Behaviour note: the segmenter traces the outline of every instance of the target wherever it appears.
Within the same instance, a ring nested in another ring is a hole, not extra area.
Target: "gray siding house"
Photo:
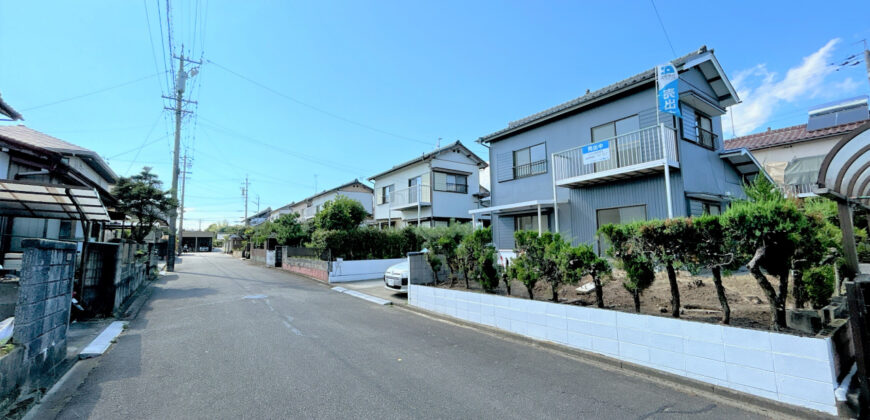
[[[742,187],[744,180],[759,173],[758,165],[746,150],[723,150],[721,119],[727,107],[740,101],[712,51],[703,47],[672,62],[678,70],[681,118],[657,112],[655,70],[651,69],[563,104],[511,123],[504,129],[478,139],[490,148],[491,204],[489,208],[470,211],[473,217],[491,215],[495,245],[500,249],[514,248],[513,233],[518,230],[557,231],[575,243],[589,243],[600,249],[596,232],[602,224],[717,213],[731,200],[743,196]],[[584,165],[581,146],[608,141],[611,156],[606,160]]]

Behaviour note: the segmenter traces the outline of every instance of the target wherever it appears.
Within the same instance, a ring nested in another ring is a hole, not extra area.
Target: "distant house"
[[[270,215],[272,211],[271,207],[267,207],[267,208],[254,214],[243,221],[245,226],[256,226],[265,222],[270,219]]]
[[[56,202],[52,208],[45,204],[19,202],[14,210],[9,202],[5,202],[2,214],[16,213],[17,217],[0,217],[0,231],[3,235],[0,244],[0,255],[21,252],[20,243],[22,238],[43,238],[75,241],[94,240],[100,238],[102,233],[101,223],[92,224],[88,233],[82,221],[109,221],[106,206],[111,207],[116,201],[109,191],[118,177],[105,161],[95,152],[67,142],[21,125],[0,126],[0,180],[4,180],[2,189],[8,194],[18,190],[18,197],[23,197],[22,189],[39,188],[55,201],[70,198],[76,205],[60,205]],[[8,113],[8,106],[0,106],[4,114]]]
[[[456,142],[393,167],[369,178],[374,184],[375,197],[374,208],[374,223],[378,225],[399,227],[410,225],[438,226],[448,224],[450,220],[463,221],[471,221],[469,210],[480,207],[480,169],[487,167],[487,163],[457,140]]]
[[[817,180],[819,169],[823,158],[841,138],[870,119],[868,108],[868,98],[865,96],[817,106],[810,110],[808,123],[777,129],[730,139],[725,142],[727,148],[747,148],[770,176],[788,193],[798,196],[812,195],[813,187]]]
[[[312,219],[323,207],[326,202],[333,200],[338,196],[342,196],[350,198],[360,203],[365,209],[370,216],[373,210],[373,189],[359,180],[354,180],[331,189],[323,191],[298,201],[281,207],[277,210],[272,212],[270,219],[274,220],[282,214],[289,213],[295,213],[299,215],[299,221],[305,221]]]
[[[672,62],[678,71],[681,118],[657,112],[656,72],[652,65],[648,70],[577,98],[509,124],[506,128],[480,138],[480,142],[490,147],[491,202],[489,207],[470,211],[473,217],[491,214],[494,240],[499,249],[513,249],[515,232],[520,230],[555,231],[576,243],[590,243],[601,251],[606,245],[598,241],[596,230],[604,224],[718,213],[734,198],[743,197],[742,183],[760,172],[747,150],[724,150],[720,118],[728,107],[740,101],[712,51],[703,47]],[[591,153],[605,148],[607,153]]]

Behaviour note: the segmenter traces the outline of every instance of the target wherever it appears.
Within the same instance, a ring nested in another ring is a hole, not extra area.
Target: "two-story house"
[[[813,191],[823,159],[840,140],[870,119],[867,96],[863,96],[820,105],[809,110],[807,123],[778,129],[768,129],[762,132],[734,138],[725,142],[725,148],[747,148],[764,168],[774,181],[778,183],[786,194],[801,197],[814,195]]]
[[[316,194],[278,209],[283,212],[285,208],[294,213],[299,214],[299,221],[306,221],[312,219],[323,207],[325,203],[334,199],[339,196],[348,197],[360,203],[369,215],[373,215],[373,189],[359,180],[355,179],[349,182],[328,190],[322,191]]]
[[[374,223],[380,226],[402,227],[408,225],[435,226],[448,224],[450,220],[465,222],[471,220],[469,211],[480,207],[481,193],[479,179],[480,169],[487,167],[487,163],[458,141],[440,148],[368,178],[374,183],[375,200],[374,205]]]
[[[653,68],[570,101],[509,124],[506,128],[477,140],[490,147],[491,179],[491,207],[470,212],[474,216],[491,214],[495,246],[501,249],[514,248],[513,233],[518,230],[557,231],[574,242],[590,243],[601,249],[596,233],[603,224],[721,212],[730,199],[743,196],[742,187],[744,180],[759,173],[759,167],[746,150],[723,150],[721,120],[727,107],[740,101],[712,51],[703,47],[672,62],[678,71],[681,118],[657,112],[656,72]],[[608,149],[605,155],[593,153],[595,149]]]

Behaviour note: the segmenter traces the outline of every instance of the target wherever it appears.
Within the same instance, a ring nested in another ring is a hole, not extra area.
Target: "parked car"
[[[201,246],[199,249],[200,252],[208,252],[209,250],[208,246]]]
[[[409,262],[406,258],[404,261],[391,266],[385,271],[384,278],[385,288],[389,290],[396,291],[402,293],[407,293],[410,274],[410,267]]]

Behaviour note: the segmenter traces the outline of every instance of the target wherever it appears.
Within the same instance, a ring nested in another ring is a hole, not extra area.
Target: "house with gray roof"
[[[479,179],[480,170],[486,168],[488,164],[459,141],[457,141],[392,167],[369,178],[374,184],[374,223],[380,226],[402,227],[409,225],[431,226],[446,225],[452,220],[466,222],[472,220],[468,211],[481,207],[482,196]]]
[[[743,196],[742,185],[746,179],[759,174],[759,167],[746,150],[725,150],[722,141],[721,117],[728,107],[740,101],[712,50],[703,47],[672,61],[678,73],[680,117],[657,112],[656,72],[654,67],[601,89],[589,92],[575,99],[510,123],[504,128],[478,139],[490,150],[490,207],[470,211],[472,217],[491,215],[494,241],[499,249],[513,249],[513,233],[518,230],[556,231],[576,243],[589,243],[602,250],[595,232],[603,224],[717,213],[732,199]],[[609,152],[593,160],[589,150],[603,148]]]
[[[306,221],[312,219],[322,208],[325,203],[334,199],[339,196],[348,197],[360,203],[370,216],[373,212],[373,189],[359,180],[355,179],[354,180],[330,189],[322,191],[298,201],[286,205],[273,210],[270,214],[270,220],[274,220],[284,214],[291,213],[296,213],[301,221]]]

